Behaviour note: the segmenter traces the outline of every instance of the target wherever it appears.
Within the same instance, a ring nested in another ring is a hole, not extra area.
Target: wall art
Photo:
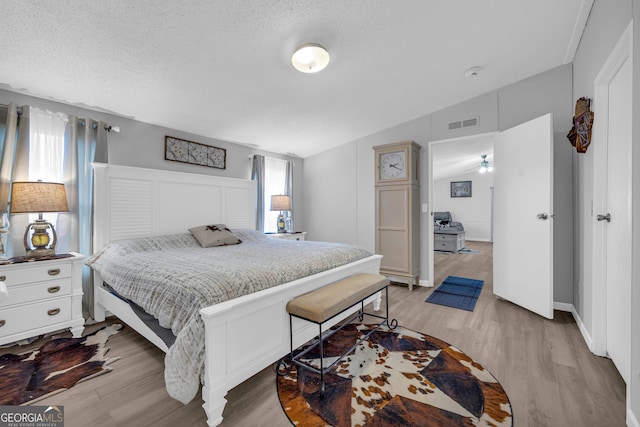
[[[472,181],[457,181],[450,183],[451,187],[451,197],[472,197]]]
[[[226,151],[225,149],[186,140],[169,136],[165,136],[165,160],[175,161],[185,163],[210,167],[220,169],[226,169]]]

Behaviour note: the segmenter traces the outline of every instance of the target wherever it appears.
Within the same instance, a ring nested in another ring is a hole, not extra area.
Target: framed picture
[[[456,181],[450,183],[451,187],[451,197],[472,197],[472,181]]]
[[[226,151],[225,149],[198,143],[169,136],[165,136],[165,160],[175,161],[185,163],[204,166],[221,169],[226,169]]]

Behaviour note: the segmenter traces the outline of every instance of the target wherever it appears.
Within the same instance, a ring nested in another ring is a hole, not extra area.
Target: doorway
[[[430,244],[429,257],[430,272],[429,282],[435,286],[440,285],[440,279],[448,275],[446,271],[434,271],[451,263],[435,263],[435,257],[457,256],[461,255],[446,255],[450,252],[434,253],[434,231],[433,212],[451,212],[452,220],[461,223],[465,232],[465,249],[473,252],[475,242],[491,243],[493,230],[493,189],[492,172],[479,173],[481,162],[485,159],[490,166],[494,167],[493,148],[493,139],[496,132],[471,136],[430,142],[428,146],[429,171],[428,178],[428,201],[430,214],[428,227]],[[470,181],[471,197],[451,197],[451,183]]]

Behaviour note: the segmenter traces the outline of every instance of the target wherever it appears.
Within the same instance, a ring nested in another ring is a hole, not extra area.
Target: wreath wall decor
[[[594,113],[590,111],[590,99],[583,97],[577,100],[575,110],[575,115],[573,119],[573,126],[567,137],[571,143],[579,153],[585,153],[587,150],[591,142],[592,129],[594,117]]]
[[[220,169],[226,169],[226,151],[225,149],[173,137],[169,136],[165,136],[165,160],[175,161],[185,163],[210,167]]]

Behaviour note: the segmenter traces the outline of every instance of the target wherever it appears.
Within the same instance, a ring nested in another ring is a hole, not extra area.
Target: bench
[[[293,364],[319,374],[321,378],[321,397],[323,397],[325,387],[324,374],[337,364],[363,341],[384,324],[393,329],[398,326],[395,319],[389,320],[388,299],[388,290],[389,280],[384,276],[378,274],[364,273],[359,273],[297,297],[289,301],[286,308],[290,316],[290,339],[291,349],[289,366],[283,358],[278,363],[278,375],[285,375],[290,371]],[[361,322],[365,315],[381,319],[376,326],[360,339],[350,348],[328,366],[324,368],[323,359],[323,341],[358,318]],[[319,328],[317,341],[303,351],[294,356],[293,341],[293,316],[317,324]],[[364,312],[364,301],[371,296],[385,289],[386,295],[386,311],[385,316]],[[359,310],[339,326],[328,333],[323,333],[323,324],[360,303]],[[320,365],[319,369],[299,359],[316,347],[319,347],[320,357]]]

